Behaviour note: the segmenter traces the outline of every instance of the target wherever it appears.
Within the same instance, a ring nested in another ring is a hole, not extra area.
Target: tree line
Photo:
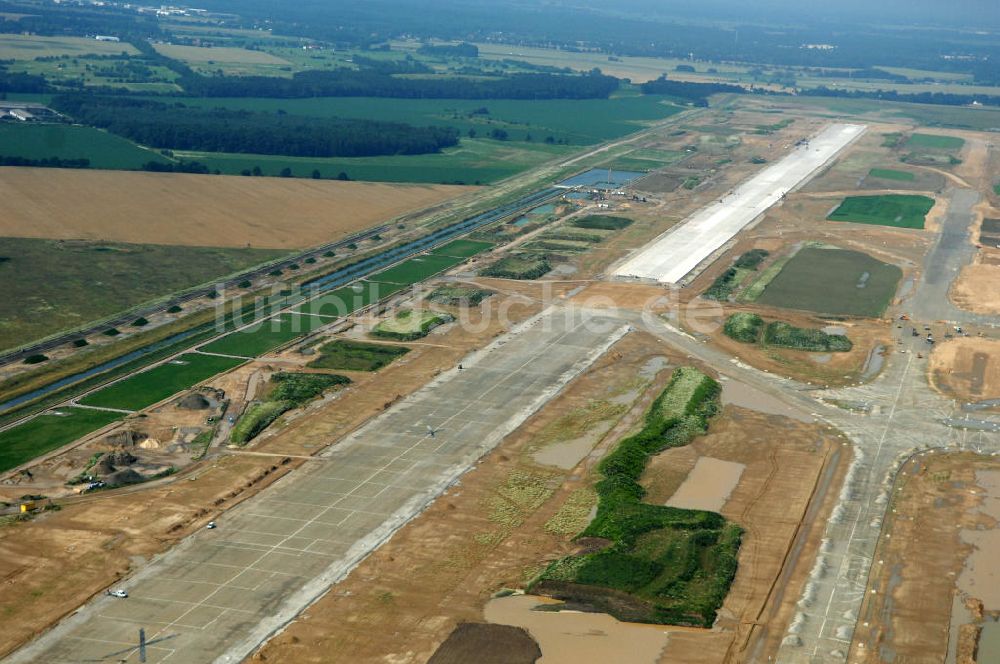
[[[207,109],[126,97],[103,97],[84,94],[57,95],[51,102],[51,107],[81,123],[101,128],[147,146],[181,150],[264,154],[309,157],[348,157],[427,154],[458,144],[457,130],[447,127],[415,127],[407,124],[355,119],[325,118],[222,109]]]
[[[643,94],[650,94],[671,96],[691,101],[697,106],[708,106],[708,96],[723,93],[744,94],[748,91],[741,86],[721,83],[702,83],[670,80],[663,74],[660,78],[641,84],[640,88]]]
[[[342,70],[299,72],[288,78],[257,76],[231,77],[190,75],[182,77],[178,82],[189,95],[205,97],[257,97],[280,98],[341,97],[373,97],[451,99],[581,99],[606,98],[619,88],[620,82],[617,78],[594,72],[586,75],[571,75],[533,73],[517,74],[489,79],[478,79],[455,77],[417,78],[402,78],[372,70]]]

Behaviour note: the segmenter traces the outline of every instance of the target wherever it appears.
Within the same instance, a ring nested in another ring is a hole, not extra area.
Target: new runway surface
[[[718,201],[700,210],[623,263],[614,273],[616,277],[648,279],[671,284],[679,283],[700,264],[783,198],[785,194],[805,183],[844,149],[864,133],[866,125],[833,124],[827,127],[807,142],[798,146],[786,157],[749,179]]]
[[[196,533],[124,584],[129,598],[98,597],[32,644],[12,656],[9,662],[45,662],[49,664],[90,661],[138,661],[138,630],[144,627],[149,644],[148,663],[237,662],[345,575],[369,553],[437,497],[476,462],[628,331],[621,321],[599,312],[556,307],[536,316],[462,361],[463,369],[453,368],[329,449],[322,459],[301,469],[220,517],[217,529]]]

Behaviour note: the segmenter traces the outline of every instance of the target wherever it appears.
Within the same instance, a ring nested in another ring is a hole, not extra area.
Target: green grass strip
[[[877,196],[853,196],[847,198],[826,218],[831,221],[859,223],[895,227],[919,229],[924,228],[925,218],[934,205],[934,200],[926,196],[889,194]]]
[[[869,176],[882,179],[901,181],[914,181],[916,176],[911,172],[890,169],[874,168],[869,171]]]
[[[465,239],[458,239],[435,249],[429,252],[430,255],[455,257],[460,258],[468,258],[487,250],[495,246],[488,242]]]
[[[130,410],[140,410],[197,384],[204,380],[242,364],[245,360],[190,353],[113,384],[89,395],[79,402],[85,405]]]
[[[65,408],[60,410],[58,415],[50,412],[43,413],[31,420],[7,430],[0,432],[0,472],[8,471],[37,457],[57,449],[121,418],[121,414],[111,412],[77,408]]]

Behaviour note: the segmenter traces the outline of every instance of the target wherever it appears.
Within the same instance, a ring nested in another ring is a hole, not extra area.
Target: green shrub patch
[[[849,352],[854,345],[846,336],[829,334],[820,329],[800,328],[783,321],[774,321],[767,323],[757,314],[741,312],[729,316],[723,328],[724,333],[731,338],[744,343],[760,343],[764,345],[813,352]]]
[[[796,327],[781,321],[775,321],[768,324],[764,333],[763,341],[765,345],[815,352],[849,352],[853,346],[852,342],[845,336],[828,334],[822,330]]]
[[[756,271],[759,266],[769,254],[765,249],[754,249],[743,254],[734,262],[732,266],[722,273],[702,295],[704,298],[722,301],[727,300],[742,283],[752,271]]]
[[[493,291],[476,287],[451,284],[444,284],[434,289],[427,297],[429,301],[452,306],[474,306],[479,304],[488,297],[495,295]]]
[[[349,384],[351,380],[344,376],[334,374],[282,373],[274,374],[271,378],[272,389],[266,401],[253,403],[247,408],[234,427],[230,435],[231,442],[244,445],[258,435],[285,412],[304,405],[323,394],[327,390]]]
[[[549,272],[552,268],[550,263],[544,255],[535,255],[523,253],[509,254],[481,271],[482,276],[522,280],[536,279]]]
[[[343,339],[325,344],[319,348],[319,357],[308,363],[309,368],[363,371],[375,371],[387,365],[410,350],[406,347],[383,344],[366,343]]]
[[[452,321],[453,317],[447,314],[431,311],[405,310],[399,312],[393,317],[379,323],[371,332],[371,336],[401,341],[411,341],[425,337],[432,330],[441,325]]]
[[[725,323],[723,328],[724,334],[738,341],[745,343],[757,343],[759,340],[764,327],[764,321],[759,315],[745,312],[741,312],[730,315]]]
[[[639,483],[649,457],[664,449],[688,444],[694,437],[705,432],[710,419],[718,411],[720,387],[716,381],[692,368],[676,369],[670,383],[647,412],[643,429],[622,441],[598,466],[602,478],[596,485],[599,501],[595,518],[579,537],[608,542],[603,550],[554,561],[532,584],[531,590],[605,611],[621,620],[710,627],[734,577],[742,530],[716,513],[659,506],[641,502],[646,492]]]

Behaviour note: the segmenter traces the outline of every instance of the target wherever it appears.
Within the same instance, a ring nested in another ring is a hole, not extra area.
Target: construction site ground
[[[271,639],[258,618],[241,617],[242,631],[264,643],[251,660],[311,662],[424,662],[461,622],[517,613],[494,611],[491,597],[504,588],[520,588],[548,562],[577,549],[571,538],[587,523],[593,503],[594,468],[603,453],[635,427],[675,366],[705,361],[711,373],[725,372],[729,403],[708,434],[689,446],[662,454],[651,463],[644,478],[652,502],[667,503],[699,463],[743,465],[735,484],[708,487],[724,515],[747,528],[738,573],[715,630],[670,629],[650,662],[801,661],[810,654],[825,662],[848,636],[828,634],[850,618],[802,608],[814,561],[845,499],[838,495],[853,458],[848,441],[826,425],[810,422],[816,409],[859,441],[879,427],[833,405],[840,397],[873,401],[873,416],[889,415],[875,452],[879,464],[892,457],[908,430],[895,432],[894,422],[916,429],[915,414],[946,412],[915,386],[937,370],[948,399],[971,392],[970,367],[988,342],[969,338],[941,344],[931,363],[915,359],[918,338],[897,349],[897,338],[909,331],[895,318],[934,267],[924,263],[942,228],[953,228],[969,198],[955,198],[953,187],[986,189],[980,171],[996,158],[979,134],[955,132],[968,140],[959,165],[943,169],[899,164],[899,154],[881,144],[883,134],[908,128],[877,120],[846,156],[737,237],[727,253],[683,290],[601,280],[620,260],[757,170],[750,157],[778,158],[787,143],[815,131],[830,119],[807,109],[794,110],[794,122],[770,136],[754,129],[774,122],[769,100],[752,99],[692,117],[683,136],[649,135],[646,146],[677,150],[696,143],[691,157],[649,179],[648,202],[611,199],[610,212],[636,221],[583,253],[563,257],[555,272],[535,283],[475,278],[471,267],[453,273],[497,292],[476,315],[508,309],[508,324],[449,325],[410,345],[411,352],[374,375],[351,373],[353,385],[284,419],[244,450],[217,450],[167,481],[61,501],[63,509],[0,528],[0,613],[6,618],[0,653],[7,653],[125,575],[149,569],[152,556],[168,551],[211,519],[237,517],[223,512],[281,476],[320,474],[305,457],[338,452],[336,443],[454,367],[463,357],[552,303],[578,304],[634,329],[529,418],[461,479]],[[865,252],[904,270],[897,297],[883,319],[836,319],[745,303],[714,303],[696,298],[735,257],[753,247],[771,252],[762,269],[811,241]],[[824,221],[827,213],[846,195],[891,191],[865,179],[872,167],[917,171],[915,185],[890,190],[927,193],[939,201],[923,231]],[[749,346],[722,337],[720,323],[733,311],[750,311],[805,327],[843,326],[856,346],[849,354],[816,354]],[[275,369],[303,368],[310,358],[294,347],[209,382],[240,399]],[[568,647],[586,663],[588,637],[565,635],[556,647],[531,630],[537,611],[516,618],[538,641],[544,654]],[[941,337],[954,308],[946,302],[918,302]],[[789,628],[805,609],[816,631],[801,634],[810,647],[789,651]],[[333,336],[362,339],[384,312],[363,315]],[[116,608],[111,624],[108,640],[128,643],[134,628]],[[17,656],[62,652],[74,641],[54,638]],[[881,474],[847,500],[873,499]],[[634,626],[609,624],[609,638],[631,639]],[[830,385],[825,406],[806,393]],[[141,603],[139,611],[170,612],[168,604]],[[993,391],[988,362],[983,375],[983,394]],[[170,617],[163,635],[190,622]],[[882,392],[901,384],[890,409]],[[205,539],[204,533],[184,542],[177,555]],[[858,571],[849,551],[839,571]],[[737,374],[758,385],[750,391],[735,384]],[[86,652],[112,651],[116,644],[95,643]],[[860,652],[868,633],[860,630],[853,654]],[[880,346],[887,352],[873,367],[871,358]],[[698,178],[692,188],[666,184]],[[9,498],[22,489],[1,487]]]
[[[933,452],[917,456],[903,467],[895,484],[895,494],[876,554],[877,560],[857,627],[850,662],[903,661],[917,663],[967,664],[993,662],[1000,652],[977,650],[982,628],[996,622],[1000,609],[997,599],[998,589],[990,569],[995,564],[997,536],[996,504],[1000,497],[996,480],[1000,471],[1000,461],[972,453],[941,454]]]

